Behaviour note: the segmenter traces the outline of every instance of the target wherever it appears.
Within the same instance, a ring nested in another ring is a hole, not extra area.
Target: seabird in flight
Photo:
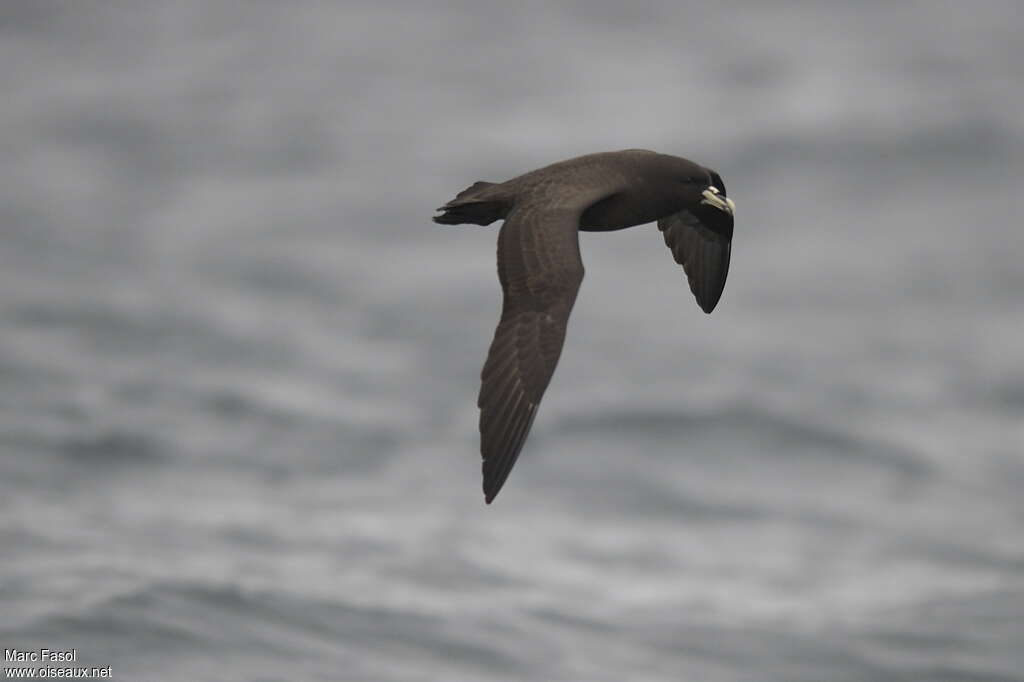
[[[721,298],[728,271],[735,208],[718,173],[686,159],[644,150],[626,150],[585,155],[546,166],[501,183],[476,182],[438,210],[443,212],[432,219],[439,224],[488,224],[504,218],[498,239],[497,268],[504,295],[502,313],[482,372],[479,398],[483,488],[486,502],[490,504],[503,485],[522,448],[562,350],[568,319],[584,274],[578,243],[578,231],[613,231],[655,221],[676,261],[682,265],[699,306],[709,314]]]

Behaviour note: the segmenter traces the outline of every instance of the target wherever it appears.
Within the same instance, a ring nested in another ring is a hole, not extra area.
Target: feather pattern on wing
[[[481,376],[482,384],[479,399],[483,484],[486,501],[490,503],[501,488],[517,459],[560,356],[570,315],[584,272],[578,245],[578,221],[582,208],[570,209],[534,204],[515,208],[502,227],[498,242],[498,271],[504,294],[502,314]]]
[[[730,264],[733,217],[715,208],[702,205],[690,211],[686,209],[658,220],[658,226],[677,263],[682,265],[687,275],[690,287],[704,313],[711,313],[720,299],[723,292]]]

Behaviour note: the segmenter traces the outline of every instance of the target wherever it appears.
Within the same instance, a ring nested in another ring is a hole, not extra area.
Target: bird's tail
[[[433,217],[434,222],[442,224],[463,224],[468,223],[480,225],[487,225],[495,221],[506,217],[510,203],[503,193],[494,189],[501,185],[495,183],[479,181],[457,194],[456,198],[436,210],[444,212]]]

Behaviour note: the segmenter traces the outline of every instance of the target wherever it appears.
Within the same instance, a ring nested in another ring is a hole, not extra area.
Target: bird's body
[[[729,266],[734,208],[717,173],[685,159],[643,150],[627,150],[586,155],[553,164],[501,183],[478,182],[457,195],[433,220],[443,224],[471,223],[485,225],[504,218],[498,241],[498,271],[504,294],[502,315],[483,370],[479,400],[485,500],[490,503],[502,486],[518,456],[561,353],[568,319],[584,272],[578,245],[577,230],[600,231],[617,230],[658,220],[666,242],[689,277],[691,288],[703,310],[710,313],[721,296]]]

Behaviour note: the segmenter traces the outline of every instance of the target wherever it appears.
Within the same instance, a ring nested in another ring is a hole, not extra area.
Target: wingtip
[[[709,292],[705,291],[695,298],[700,308],[707,314],[711,314],[716,308],[721,299],[721,291],[716,292],[714,291]]]

